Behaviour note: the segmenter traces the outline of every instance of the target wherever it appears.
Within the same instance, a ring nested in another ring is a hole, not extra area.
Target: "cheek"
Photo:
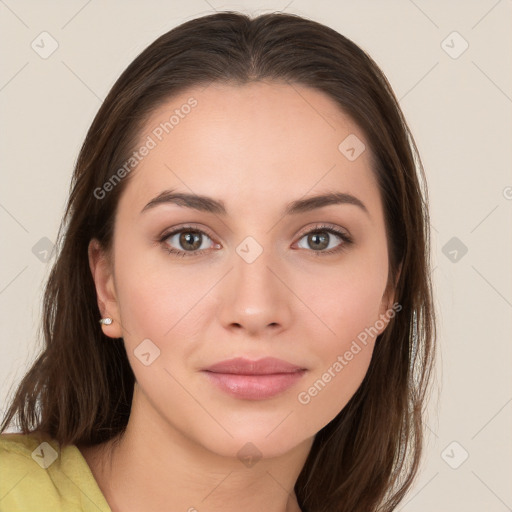
[[[160,340],[170,338],[186,325],[190,326],[196,304],[212,285],[209,281],[208,274],[188,271],[166,261],[167,256],[164,249],[126,244],[120,242],[117,247],[118,257],[116,261],[116,282],[121,320],[127,333],[131,338],[150,337]]]
[[[311,338],[314,342],[314,350],[318,363],[297,395],[297,401],[304,410],[302,416],[308,429],[319,430],[329,422],[342,410],[358,389],[366,374],[372,357],[375,340],[383,326],[379,313],[387,278],[386,262],[374,260],[371,265],[367,264],[337,272],[331,272],[328,280],[325,276],[316,275],[317,294],[304,287],[299,295],[305,298],[304,303],[310,304],[316,315],[308,322],[310,326],[318,324],[319,328],[310,329]]]
[[[334,333],[327,329],[323,330],[324,334],[315,340],[314,349],[317,363],[296,396],[307,430],[318,431],[338,415],[358,389],[366,374],[372,357],[376,334],[374,330],[375,320],[378,309],[379,298],[376,294],[364,289],[349,288],[342,293],[337,293],[333,301],[325,303],[320,313]]]
[[[155,401],[154,407],[164,410],[169,398],[180,406],[184,415],[188,407],[191,415],[198,412],[190,398],[178,383],[185,380],[183,364],[197,348],[197,343],[201,336],[201,318],[208,301],[207,292],[215,283],[214,276],[204,273],[179,270],[176,265],[166,265],[166,254],[156,250],[150,251],[146,250],[138,252],[132,249],[129,258],[118,259],[116,263],[116,285],[125,345],[130,364],[141,387],[150,401]],[[120,243],[119,252],[125,250]]]
[[[308,315],[311,319],[308,323],[312,326],[316,316],[317,331],[324,341],[320,346],[325,347],[330,352],[342,348],[366,329],[375,325],[380,316],[387,279],[387,261],[380,258],[362,256],[354,254],[339,265],[310,272],[306,283],[299,278],[294,285],[298,295],[315,315]]]
[[[362,344],[356,340],[332,351],[327,357],[328,363],[313,373],[299,391],[296,398],[303,425],[308,431],[317,432],[330,422],[341,412],[360,386],[368,370],[373,350],[373,343]]]

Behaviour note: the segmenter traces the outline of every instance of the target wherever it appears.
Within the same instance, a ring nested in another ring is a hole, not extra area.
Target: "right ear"
[[[113,267],[110,256],[103,248],[97,239],[92,239],[89,244],[88,249],[88,256],[90,269],[95,285],[97,296],[98,305],[102,318],[109,317],[114,321],[109,325],[102,325],[103,333],[112,338],[119,338],[123,336],[121,327],[119,310],[114,281]]]

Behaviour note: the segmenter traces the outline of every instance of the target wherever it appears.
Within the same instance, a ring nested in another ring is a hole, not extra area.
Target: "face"
[[[386,328],[393,298],[386,286],[388,279],[388,252],[381,199],[363,133],[324,93],[298,85],[254,83],[241,86],[218,84],[186,91],[154,111],[141,134],[139,148],[145,145],[118,204],[111,258],[91,242],[90,259],[102,314],[114,318],[113,325],[102,327],[108,336],[123,338],[140,393],[135,394],[134,407],[155,419],[166,431],[178,433],[219,455],[233,456],[249,441],[265,456],[275,457],[309,440],[341,411],[359,387],[368,369],[376,337]],[[208,372],[203,369],[236,357],[253,361],[269,357],[278,358],[302,370],[268,367],[248,377],[249,370],[242,368]],[[316,200],[310,198],[338,193],[338,201]],[[208,200],[177,198],[171,194],[206,196]]]

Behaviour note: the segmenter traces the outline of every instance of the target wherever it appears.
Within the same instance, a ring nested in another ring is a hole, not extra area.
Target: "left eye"
[[[342,247],[344,243],[350,243],[349,239],[346,235],[331,228],[323,228],[311,231],[307,233],[300,239],[298,246],[301,248],[308,249],[312,248],[316,252],[322,252],[327,253],[334,252],[340,245],[340,240]],[[306,238],[306,246],[301,246],[300,242]],[[338,243],[336,243],[336,239],[338,239]]]

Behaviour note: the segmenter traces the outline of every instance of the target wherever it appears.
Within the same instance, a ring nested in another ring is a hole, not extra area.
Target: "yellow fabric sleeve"
[[[35,433],[25,435],[16,433],[0,434],[0,512],[73,512],[77,511],[94,512],[112,512],[81,453],[75,445],[61,447],[57,441],[43,434]]]

